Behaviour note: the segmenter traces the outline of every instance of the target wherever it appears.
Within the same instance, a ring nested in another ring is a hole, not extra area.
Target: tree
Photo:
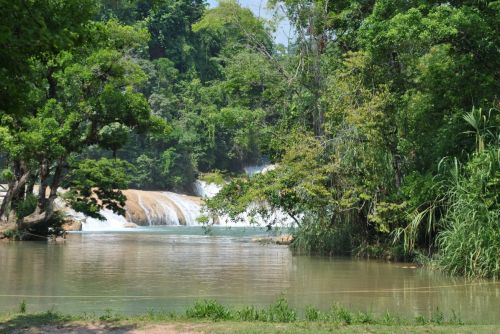
[[[47,62],[49,58],[62,51],[79,44],[86,38],[86,25],[91,17],[96,13],[96,0],[68,1],[44,0],[25,1],[21,0],[1,0],[0,5],[2,12],[2,19],[0,23],[0,113],[14,114],[18,115],[24,113],[29,105],[30,83],[34,75],[31,64],[34,59],[43,62]]]
[[[151,38],[149,46],[150,59],[156,59],[165,57],[171,60],[180,71],[186,72],[193,63],[193,55],[195,51],[194,35],[190,26],[200,18],[205,8],[205,3],[201,0],[163,0],[155,2],[147,19],[147,23]]]
[[[96,207],[106,207],[117,210],[123,203],[123,198],[111,188],[126,185],[120,178],[127,175],[117,171],[114,178],[95,178],[99,170],[110,168],[110,164],[119,169],[126,166],[119,163],[77,161],[77,157],[88,147],[95,145],[115,151],[126,142],[123,135],[132,130],[144,133],[151,125],[150,108],[144,96],[136,90],[148,79],[134,60],[134,54],[147,40],[147,32],[110,21],[106,23],[89,23],[92,38],[81,46],[57,54],[47,62],[34,61],[31,66],[39,79],[30,93],[34,108],[26,110],[24,117],[18,119],[4,115],[1,120],[2,146],[6,152],[12,173],[8,191],[0,210],[0,217],[7,219],[6,214],[10,209],[9,222],[16,221],[18,228],[23,229],[50,220],[54,212],[54,202],[59,187],[64,183],[74,186],[72,202],[76,209],[96,214]],[[15,214],[21,202],[30,195],[37,179],[39,183],[36,207],[33,212],[17,219]],[[82,178],[82,172],[88,177]]]

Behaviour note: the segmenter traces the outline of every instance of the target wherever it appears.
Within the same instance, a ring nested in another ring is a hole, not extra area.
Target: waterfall
[[[109,231],[124,230],[134,225],[129,222],[124,217],[113,212],[107,209],[103,209],[100,213],[104,218],[106,220],[100,220],[95,218],[87,217],[82,223],[82,231]]]
[[[258,165],[248,166],[244,167],[244,170],[247,175],[251,177],[252,176],[257,175],[255,174],[265,173],[268,171],[270,171],[276,168],[276,165],[274,164],[261,164],[263,165]]]
[[[198,197],[185,195],[169,192],[146,191],[129,189],[122,192],[128,197],[125,206],[126,218],[106,209],[100,211],[106,220],[100,220],[88,217],[81,219],[83,231],[107,231],[122,230],[133,227],[150,226],[170,226],[187,225],[194,226],[199,225],[197,219],[202,215],[202,199]],[[79,216],[72,210],[68,208],[63,208],[67,215],[71,217]]]
[[[123,191],[127,199],[125,207],[126,217],[116,214],[109,210],[102,210],[101,214],[105,217],[104,221],[91,218],[82,218],[82,231],[123,230],[132,227],[165,225],[170,226],[183,225],[196,226],[201,224],[197,221],[203,214],[202,209],[203,199],[215,196],[223,186],[198,180],[194,184],[195,191],[198,196],[192,196],[169,192],[135,190],[131,189]],[[293,220],[285,213],[277,209],[264,217],[258,213],[258,209],[267,204],[264,203],[254,203],[248,209],[233,220],[226,216],[211,217],[212,221],[210,223],[223,226],[265,226],[271,223],[276,223],[284,225],[293,225]],[[264,173],[277,167],[276,165],[267,165],[249,166],[244,168],[248,176],[252,176],[259,173]],[[68,214],[71,210],[67,208],[65,210]]]
[[[180,211],[181,215],[180,219],[184,219],[184,224],[190,226],[195,225],[199,225],[197,218],[201,216],[201,203],[194,202],[190,196],[182,195],[176,193],[170,192],[162,192],[161,194],[166,197],[174,203]]]
[[[209,183],[205,181],[201,180],[196,180],[194,184],[195,192],[197,196],[204,198],[211,198],[215,196],[222,188],[222,186],[214,183]]]
[[[151,215],[149,209],[145,206],[144,205],[142,198],[140,195],[137,195],[139,207],[140,206],[144,212],[145,215],[149,226],[153,225],[152,222]]]
[[[179,217],[177,216],[177,212],[170,206],[169,206],[165,203],[157,199],[157,203],[163,208],[164,212],[164,220],[161,220],[163,226],[164,225],[180,225]],[[171,224],[168,223],[171,222]]]

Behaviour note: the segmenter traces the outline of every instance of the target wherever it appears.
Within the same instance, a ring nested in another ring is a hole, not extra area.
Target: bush
[[[34,212],[37,206],[37,197],[31,194],[28,194],[25,199],[18,203],[16,210],[16,214],[19,219],[23,218],[29,215]]]
[[[313,306],[307,306],[305,310],[305,316],[306,320],[311,321],[317,321],[320,317],[320,311],[316,308]]]
[[[310,223],[309,221],[305,219],[302,227],[295,230],[293,234],[293,242],[291,246],[292,250],[297,253],[307,253],[331,255],[350,255],[356,246],[353,240],[356,236],[355,225],[344,222],[339,222],[336,226],[331,226],[317,222],[312,218]]]
[[[272,322],[281,322],[285,323],[288,322],[292,322],[296,320],[296,312],[289,306],[287,301],[284,297],[280,297],[274,304],[270,305],[267,314],[267,321]]]
[[[261,319],[262,317],[262,312],[261,312],[253,306],[246,306],[242,309],[236,311],[236,317],[238,320],[245,321],[257,321]]]
[[[453,274],[463,275],[467,277],[487,277],[496,278],[500,277],[500,208],[499,204],[500,184],[500,149],[491,149],[476,154],[461,172],[457,163],[452,178],[453,182],[449,191],[449,207],[444,219],[443,230],[438,237],[438,243],[440,247],[440,256],[438,262],[442,268]]]
[[[205,319],[210,319],[215,321],[220,320],[229,320],[232,318],[231,313],[226,307],[214,300],[204,300],[202,301],[198,301],[191,307],[186,310],[186,315],[188,318]]]
[[[224,175],[221,171],[217,170],[213,170],[213,171],[209,173],[205,173],[201,175],[200,174],[200,179],[208,183],[216,184],[217,185],[222,186],[226,184],[225,176]]]
[[[350,311],[343,307],[339,305],[333,305],[331,309],[329,316],[329,317],[333,322],[338,323],[342,323],[348,325],[353,323],[354,317],[352,313]]]

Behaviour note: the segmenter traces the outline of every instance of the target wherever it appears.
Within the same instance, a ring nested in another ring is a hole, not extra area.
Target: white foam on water
[[[108,231],[129,230],[130,228],[125,226],[130,226],[131,223],[126,220],[124,216],[119,215],[108,209],[104,209],[99,212],[104,218],[106,220],[100,220],[95,218],[87,217],[82,223],[82,231]]]

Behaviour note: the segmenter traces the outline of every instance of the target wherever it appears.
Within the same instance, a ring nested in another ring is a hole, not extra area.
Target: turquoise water
[[[29,311],[40,311],[51,309],[73,313],[101,313],[107,310],[130,314],[144,313],[150,310],[181,311],[198,299],[216,299],[222,303],[236,306],[247,304],[266,306],[283,294],[294,307],[301,309],[313,304],[325,310],[336,302],[352,308],[383,313],[387,311],[406,316],[429,315],[438,308],[446,314],[456,313],[466,320],[497,322],[500,309],[500,283],[491,281],[466,281],[461,278],[452,278],[433,271],[412,268],[406,264],[323,257],[293,256],[286,246],[262,245],[251,240],[268,234],[265,229],[242,228],[214,228],[208,236],[200,227],[166,227],[141,229],[130,232],[96,233],[82,233],[70,234],[65,242],[13,242],[0,244],[0,312],[8,312],[17,309],[20,302],[25,300]]]
[[[110,234],[150,234],[173,235],[213,236],[229,236],[237,238],[240,237],[246,238],[247,237],[261,237],[277,235],[288,232],[284,229],[268,231],[266,227],[232,227],[210,226],[205,227],[199,226],[164,226],[158,225],[156,226],[141,226],[120,231],[113,231],[105,232],[101,231],[69,232],[72,234],[91,234],[95,235]]]

